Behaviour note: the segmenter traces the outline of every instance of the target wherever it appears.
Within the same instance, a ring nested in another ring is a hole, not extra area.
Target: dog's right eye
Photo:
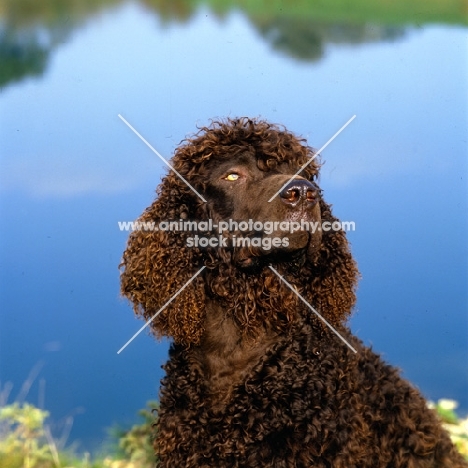
[[[235,173],[230,173],[224,177],[225,180],[230,181],[235,181],[239,179],[239,174]]]

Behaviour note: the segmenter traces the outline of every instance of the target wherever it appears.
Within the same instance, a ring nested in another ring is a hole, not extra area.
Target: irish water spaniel
[[[132,232],[121,264],[122,293],[133,302],[135,313],[151,321],[153,334],[173,337],[160,395],[159,419],[155,446],[162,468],[204,467],[287,468],[466,467],[437,418],[418,391],[348,330],[346,323],[354,304],[358,271],[345,236],[316,183],[320,165],[307,143],[283,128],[258,119],[239,118],[216,122],[185,142],[175,151],[171,170],[157,189],[157,200],[141,215],[142,229]]]

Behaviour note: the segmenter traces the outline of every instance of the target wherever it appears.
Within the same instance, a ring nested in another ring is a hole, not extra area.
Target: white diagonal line
[[[270,203],[285,187],[311,163],[335,138],[355,119],[357,115],[353,115],[327,142],[326,142],[313,156],[282,186],[268,201]]]
[[[327,325],[354,353],[357,353],[356,349],[347,341],[343,338],[333,326],[313,307],[293,288],[293,286],[282,277],[277,270],[270,265],[269,268],[289,287],[305,305],[315,313],[319,319]]]
[[[118,113],[118,117],[138,136],[157,156],[184,182],[203,202],[207,202],[203,196],[182,176],[179,172],[175,170],[167,160],[141,135],[122,115]]]
[[[178,295],[198,276],[207,266],[203,266],[180,288],[174,296],[170,299],[147,321],[132,337],[132,338],[127,341],[124,346],[123,345],[116,354],[120,354],[139,334],[159,315]]]

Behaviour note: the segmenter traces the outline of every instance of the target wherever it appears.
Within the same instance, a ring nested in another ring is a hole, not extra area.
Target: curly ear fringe
[[[174,231],[142,231],[134,231],[130,236],[121,265],[121,293],[133,303],[135,313],[149,321],[168,301],[173,298],[202,265],[201,253],[196,249],[186,247],[185,233]],[[151,329],[157,337],[170,336],[178,343],[187,345],[199,343],[203,330],[205,299],[204,281],[198,276],[152,321]],[[145,212],[139,219],[140,222],[155,222],[177,220],[190,214],[188,205],[184,203],[184,191],[187,195],[186,199],[188,203],[191,196],[184,187],[177,187],[180,181],[170,174],[163,182],[159,191],[159,197]]]
[[[359,277],[359,271],[350,251],[349,244],[343,231],[335,231],[331,230],[322,233],[322,244],[311,272],[312,281],[307,288],[307,296],[310,297],[311,302],[326,319],[336,326],[342,323],[349,317],[356,301],[356,290]],[[332,215],[330,206],[321,200],[322,222],[327,221],[331,223],[339,220]]]

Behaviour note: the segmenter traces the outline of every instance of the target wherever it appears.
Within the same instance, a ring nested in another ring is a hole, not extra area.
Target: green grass
[[[384,24],[416,24],[420,25],[428,23],[468,24],[468,0],[386,0],[382,1],[368,0],[211,0],[207,3],[215,8],[237,8],[253,16],[290,16],[317,21],[358,23],[369,22]]]
[[[127,430],[114,429],[115,449],[109,454],[92,460],[89,454],[78,456],[71,450],[59,450],[46,422],[49,417],[49,412],[37,408],[29,403],[14,403],[0,408],[0,467],[5,468],[147,468],[156,466],[157,462],[152,445],[152,440],[154,432],[152,425],[155,419],[151,409],[158,405],[154,402],[149,402],[147,408],[138,412],[143,421]]]
[[[79,456],[68,450],[58,450],[57,445],[50,433],[46,421],[49,417],[48,412],[37,408],[29,403],[7,405],[0,408],[0,467],[5,468],[148,468],[157,467],[157,461],[153,449],[153,443],[154,432],[153,425],[155,418],[151,410],[157,406],[156,402],[149,402],[146,408],[139,412],[141,421],[128,430],[116,429],[112,430],[115,446],[111,453],[92,460],[89,454]],[[458,449],[468,461],[468,419],[461,420],[455,413],[457,403],[452,400],[443,399],[429,405],[437,411]]]
[[[221,15],[233,10],[240,10],[254,19],[266,19],[286,17],[304,20],[333,22],[395,24],[399,25],[412,24],[421,25],[431,23],[462,25],[468,25],[468,0],[297,0],[170,0],[139,0],[139,2],[164,18],[184,20],[190,17],[202,6],[208,7]],[[36,23],[49,24],[59,19],[68,18],[72,21],[89,17],[105,8],[121,5],[125,0],[0,0],[0,17],[17,24]]]

